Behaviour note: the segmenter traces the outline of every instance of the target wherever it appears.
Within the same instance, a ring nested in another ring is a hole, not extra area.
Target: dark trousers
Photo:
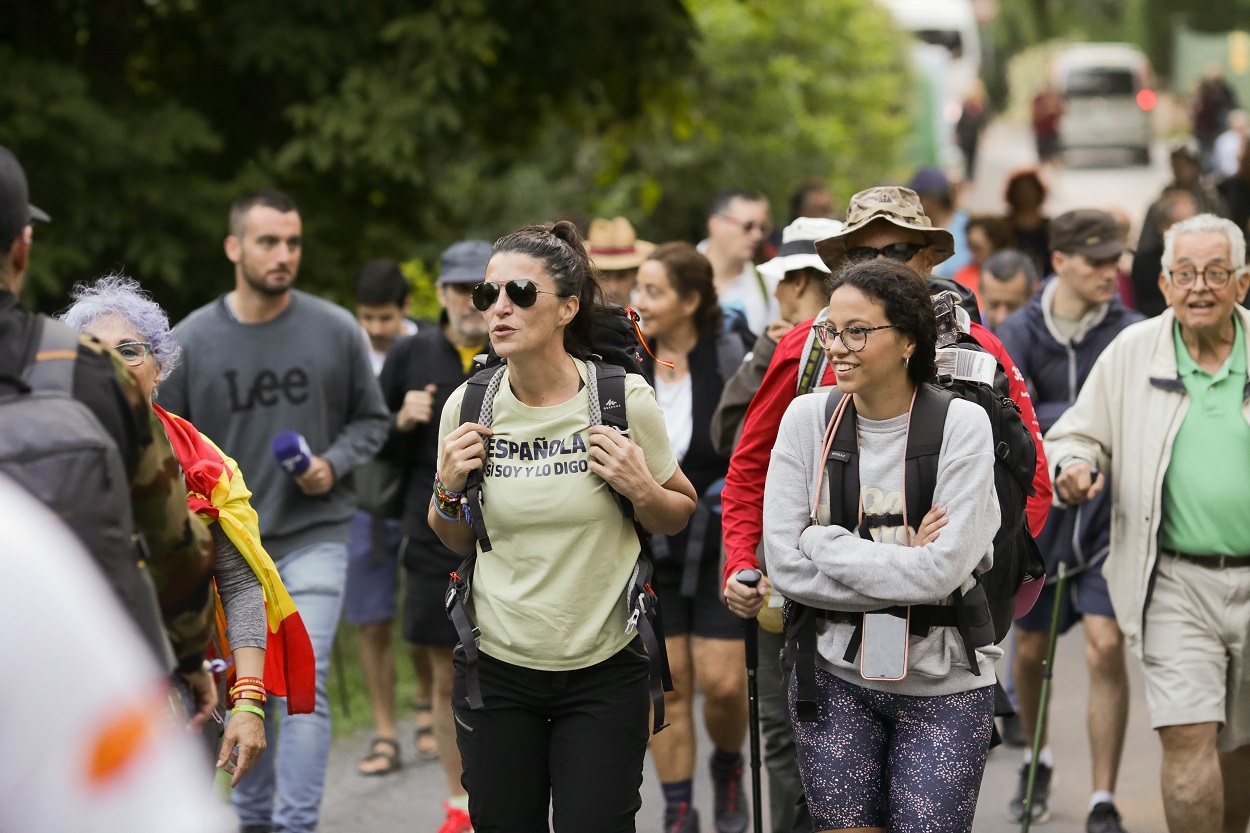
[[[786,692],[789,666],[782,668],[781,654],[785,639],[784,634],[773,634],[761,628],[759,632],[759,656],[758,679],[761,728],[764,742],[765,761],[769,778],[769,813],[772,833],[791,833],[794,829],[797,803],[803,792],[796,756],[794,738]]]
[[[484,706],[474,711],[467,708],[464,654],[458,647],[454,654],[453,708],[463,766],[462,783],[469,795],[469,812],[476,833],[535,833],[548,830],[548,818],[553,818],[555,833],[633,833],[641,803],[640,790],[649,731],[648,661],[637,638],[634,643],[611,658],[588,668],[565,672],[536,671],[481,655],[478,671]]]

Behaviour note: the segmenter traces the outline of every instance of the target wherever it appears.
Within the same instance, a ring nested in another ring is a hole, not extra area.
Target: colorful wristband
[[[246,703],[239,703],[234,706],[231,711],[232,715],[239,712],[247,712],[257,716],[264,720],[266,715],[263,709],[254,705]]]
[[[268,701],[266,693],[252,690],[243,690],[245,691],[232,692],[232,700],[236,702],[240,700],[252,700],[260,702],[262,704]]]

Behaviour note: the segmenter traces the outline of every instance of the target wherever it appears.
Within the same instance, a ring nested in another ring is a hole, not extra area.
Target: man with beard
[[[424,654],[432,673],[432,725],[448,787],[447,820],[440,830],[456,833],[470,830],[467,797],[461,783],[462,770],[451,706],[453,672],[452,651],[459,638],[444,608],[448,577],[464,559],[444,546],[429,525],[428,514],[439,455],[438,418],[451,394],[470,378],[475,355],[487,350],[487,327],[484,315],[473,306],[472,289],[484,281],[492,247],[486,240],[468,240],[455,243],[441,254],[437,291],[442,310],[438,327],[423,327],[416,336],[399,342],[390,352],[381,374],[382,393],[394,417],[391,438],[382,454],[400,464],[405,474],[402,559],[405,570],[403,634],[416,662]]]
[[[173,332],[184,349],[184,360],[160,388],[159,405],[194,422],[246,471],[265,544],[309,631],[316,659],[316,710],[311,714],[284,716],[279,744],[272,724],[281,710],[281,698],[270,698],[266,706],[268,746],[276,753],[265,756],[234,791],[234,803],[243,830],[258,833],[274,830],[308,833],[316,829],[331,735],[327,683],[331,647],[343,603],[349,522],[356,508],[350,472],[373,458],[386,438],[388,418],[357,322],[346,310],[292,288],[300,268],[302,220],[292,199],[274,190],[244,195],[232,205],[225,253],[235,267],[235,289],[189,315]],[[288,476],[274,456],[287,443],[284,459],[301,455],[294,433],[306,441],[307,469]]]

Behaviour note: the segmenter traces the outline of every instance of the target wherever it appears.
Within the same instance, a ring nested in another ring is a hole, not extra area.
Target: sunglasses
[[[928,244],[921,244],[901,242],[878,248],[867,246],[856,246],[847,250],[846,257],[852,263],[863,263],[875,259],[880,256],[893,261],[904,263],[908,262],[919,252],[928,247]]]
[[[744,233],[749,234],[757,230],[766,238],[772,231],[771,225],[765,221],[762,222],[753,220],[745,221],[740,220],[727,214],[722,213],[717,215],[721,218],[740,228]]]
[[[539,290],[534,282],[529,280],[511,280],[502,286],[511,302],[520,308],[530,308],[536,303],[538,294],[552,295],[558,297],[568,297],[560,293]],[[498,300],[501,289],[500,283],[484,282],[473,287],[472,294],[472,300],[475,307],[480,311],[484,312],[491,308]]]

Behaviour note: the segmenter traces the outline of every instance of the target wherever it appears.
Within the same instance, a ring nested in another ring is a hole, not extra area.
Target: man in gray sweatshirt
[[[385,440],[390,421],[354,318],[345,310],[292,288],[299,270],[302,223],[294,202],[284,194],[268,191],[246,195],[232,204],[225,252],[235,267],[235,289],[191,314],[173,330],[184,349],[184,361],[160,388],[158,404],[192,422],[238,462],[251,487],[263,542],[273,559],[309,633],[316,658],[317,709],[311,714],[285,716],[278,746],[273,725],[279,711],[276,697],[266,704],[268,753],[234,791],[234,803],[244,833],[311,833],[317,825],[331,735],[326,685],[332,643],[343,603],[349,521],[356,508],[350,472],[373,457]],[[303,473],[289,476],[275,459],[273,440],[290,431],[306,439],[311,459]]]

